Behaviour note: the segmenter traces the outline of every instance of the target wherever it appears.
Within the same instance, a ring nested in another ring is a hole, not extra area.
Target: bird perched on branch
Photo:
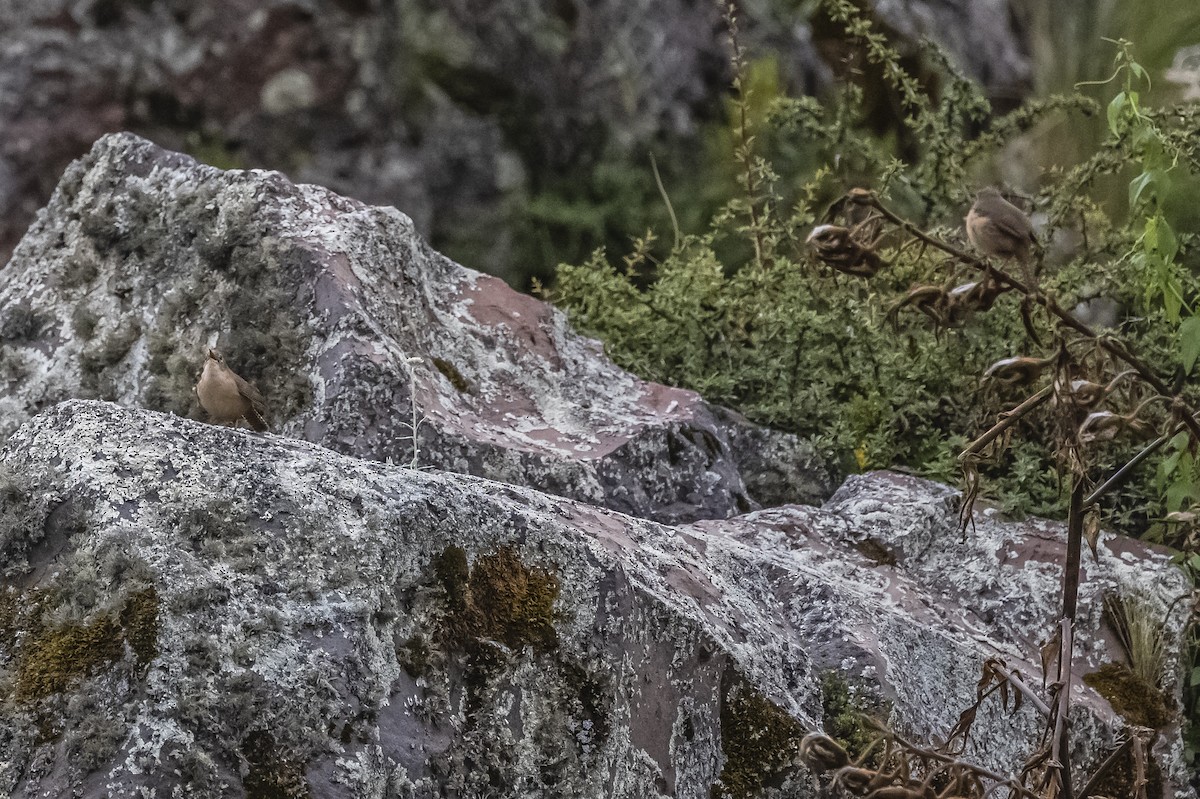
[[[1013,258],[1023,262],[1028,259],[1036,241],[1028,215],[1003,197],[995,187],[986,187],[978,192],[976,199],[966,217],[966,231],[972,246],[985,255],[1002,258]]]
[[[217,424],[237,426],[243,421],[256,431],[268,431],[268,425],[265,419],[266,408],[263,396],[256,388],[229,368],[217,350],[209,347],[201,377],[195,388],[200,404],[209,415],[212,422]]]
[[[1025,212],[1005,199],[995,187],[986,187],[978,192],[976,199],[965,219],[966,232],[971,245],[978,251],[986,256],[1004,259],[1014,259],[1019,262],[1031,289],[1036,287],[1034,274],[1030,262],[1032,251],[1037,243],[1029,217]]]

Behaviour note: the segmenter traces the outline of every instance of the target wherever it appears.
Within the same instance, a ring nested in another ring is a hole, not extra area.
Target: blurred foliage
[[[443,115],[473,119],[473,125],[494,129],[508,165],[497,171],[495,185],[472,185],[487,168],[471,161],[489,154],[457,148],[431,178],[435,193],[462,194],[460,203],[438,207],[430,232],[435,247],[464,264],[492,269],[518,287],[527,287],[530,277],[552,283],[555,264],[582,262],[596,248],[618,253],[649,226],[663,234],[653,255],[665,257],[671,220],[650,166],[655,161],[682,231],[699,231],[738,190],[727,109],[710,89],[725,79],[719,65],[706,65],[704,95],[669,114],[646,95],[653,57],[624,41],[593,40],[590,18],[608,15],[616,0],[596,4],[587,15],[570,11],[580,3],[532,4],[519,20],[468,13],[468,5],[401,0],[394,63],[389,75],[415,140],[444,136]],[[746,108],[753,124],[761,121],[779,98],[802,82],[825,82],[814,70],[797,69],[792,41],[777,32],[805,29],[829,71],[857,76],[854,124],[881,137],[882,150],[936,171],[942,159],[931,151],[927,132],[895,119],[912,113],[922,91],[941,91],[942,55],[906,42],[904,56],[894,59],[909,85],[899,95],[885,82],[900,77],[885,61],[866,59],[867,47],[842,47],[844,25],[821,0],[765,0],[746,8],[763,48],[745,66]],[[1015,28],[1029,38],[1038,95],[1072,90],[1077,81],[1103,75],[1110,57],[1099,37],[1124,35],[1137,41],[1156,76],[1169,64],[1179,42],[1195,41],[1200,10],[1167,0],[1146,3],[1076,0],[1051,6],[1032,0],[1014,0]],[[1019,148],[1004,158],[971,158],[971,179],[1022,181],[1053,164],[1075,162],[1097,147],[1105,131],[1102,115],[1040,114],[1012,115],[1002,144]],[[774,138],[773,164],[784,177],[813,171],[821,162],[815,146],[787,132]],[[1090,192],[1114,215],[1125,212],[1116,178],[1098,177]],[[969,115],[968,128],[980,129],[988,115],[985,105],[961,98],[952,109]],[[726,262],[736,262],[738,253],[719,249],[737,244],[727,240],[716,245]],[[646,2],[625,7],[622,14],[645,14]],[[537,76],[558,75],[553,92]],[[1156,82],[1156,94],[1174,90],[1165,82]],[[772,127],[755,124],[760,136],[771,136]],[[878,169],[863,169],[859,179],[878,176]],[[689,124],[676,126],[673,114],[685,114]],[[1016,97],[992,97],[1008,108]],[[986,149],[990,157],[1002,151],[994,141]],[[1095,100],[1105,94],[1099,89],[1084,92]],[[796,187],[779,186],[784,198]],[[959,191],[950,174],[946,188]]]
[[[1028,338],[1015,300],[1007,296],[960,328],[939,332],[920,314],[901,312],[891,326],[887,314],[912,285],[956,286],[974,278],[969,272],[921,249],[886,240],[879,251],[891,265],[868,282],[832,272],[815,261],[803,242],[829,203],[853,186],[868,186],[924,230],[967,247],[959,230],[975,181],[1028,132],[1053,121],[1062,125],[1105,115],[1094,101],[1074,93],[1031,101],[1004,115],[994,115],[980,88],[931,48],[927,55],[942,73],[935,96],[905,72],[891,46],[850,3],[830,0],[824,8],[890,82],[906,112],[905,124],[921,147],[909,160],[863,126],[861,88],[849,82],[828,100],[783,97],[768,60],[734,64],[739,77],[723,131],[711,135],[712,155],[723,149],[726,161],[707,177],[729,197],[704,229],[670,242],[647,232],[617,264],[601,249],[580,265],[562,264],[551,295],[580,327],[603,338],[613,359],[646,378],[695,389],[713,401],[736,407],[757,421],[812,438],[846,471],[894,466],[953,482],[962,444],[1023,396],[980,381],[988,365],[1001,358],[1042,352]],[[1148,150],[1132,128],[1113,129],[1093,154],[1043,172],[1034,202],[1048,253],[1041,286],[1066,306],[1101,294],[1128,311],[1119,331],[1141,357],[1168,379],[1180,370],[1178,315],[1146,260],[1146,209],[1114,216],[1087,192],[1098,180],[1135,171]],[[1022,423],[1005,457],[985,470],[984,493],[1008,512],[1063,516],[1065,502],[1050,419]],[[1188,185],[1200,150],[1200,109],[1182,107],[1139,110],[1169,145],[1172,164],[1145,167],[1171,172],[1173,186]],[[1200,293],[1193,227],[1173,210],[1165,183],[1152,212],[1173,224],[1173,249],[1168,258],[1171,287],[1188,305]],[[1105,524],[1138,534],[1165,512],[1152,463],[1114,497]],[[1136,453],[1142,442],[1118,440],[1092,453],[1094,475],[1104,475]],[[1049,340],[1049,326],[1038,323],[1042,340]],[[644,228],[667,229],[650,218]]]

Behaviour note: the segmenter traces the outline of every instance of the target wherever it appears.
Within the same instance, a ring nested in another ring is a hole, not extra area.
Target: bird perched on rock
[[[1006,200],[996,188],[988,187],[979,191],[974,202],[965,219],[967,236],[973,247],[986,256],[1019,261],[1032,287],[1033,271],[1029,263],[1032,249],[1037,244],[1028,215],[1016,206]]]
[[[256,388],[229,368],[217,350],[209,348],[201,377],[195,388],[200,404],[209,415],[212,422],[218,424],[230,424],[236,427],[243,420],[256,431],[267,431],[268,427],[265,417],[265,400]]]

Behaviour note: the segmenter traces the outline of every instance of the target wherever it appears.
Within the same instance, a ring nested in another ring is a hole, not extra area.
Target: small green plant
[[[408,467],[415,469],[419,467],[420,446],[419,439],[420,426],[426,420],[419,412],[417,397],[417,367],[424,365],[424,359],[419,357],[411,357],[406,360],[409,370],[409,388],[410,420],[409,427],[412,446],[412,456]]]
[[[1145,600],[1111,593],[1104,598],[1105,614],[1127,656],[1131,672],[1146,684],[1156,689],[1161,685],[1164,676],[1167,651],[1167,637],[1161,612],[1157,612]]]
[[[712,799],[750,799],[761,794],[765,784],[784,773],[792,766],[805,732],[797,721],[751,686],[743,676],[730,667],[722,677],[722,698],[720,715],[724,766],[711,791]]]
[[[868,723],[868,717],[873,714],[886,717],[885,709],[874,702],[867,701],[861,694],[855,694],[844,676],[831,669],[823,675],[821,681],[822,695],[823,725],[826,733],[845,749],[850,758],[857,759],[866,754],[879,737],[878,728]]]

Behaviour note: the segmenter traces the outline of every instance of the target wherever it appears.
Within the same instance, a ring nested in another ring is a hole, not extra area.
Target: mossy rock
[[[18,630],[26,634],[17,651],[14,695],[19,701],[34,702],[66,691],[74,681],[120,660],[124,656],[126,644],[133,651],[138,665],[144,669],[158,654],[158,594],[152,587],[129,595],[120,608],[98,614],[88,621],[44,626],[38,621],[46,612],[47,596],[43,594],[25,595],[23,603],[6,601],[0,610],[5,617],[0,626],[7,633]],[[16,604],[24,604],[26,612],[13,611]]]
[[[800,723],[752,687],[746,679],[733,668],[727,668],[722,678],[721,741],[725,762],[718,779],[711,789],[712,799],[747,799],[760,795],[763,788],[782,778],[792,767],[798,753],[801,740],[807,732]]]
[[[1083,681],[1109,701],[1114,711],[1134,725],[1158,729],[1170,722],[1173,716],[1163,692],[1132,671],[1127,665],[1118,663],[1107,663],[1094,672],[1084,675]]]
[[[434,568],[443,591],[447,610],[444,634],[450,643],[460,646],[481,638],[498,641],[515,650],[530,644],[538,653],[557,648],[558,638],[554,626],[556,618],[554,607],[559,591],[558,579],[551,573],[541,568],[526,566],[512,547],[502,547],[494,553],[479,556],[473,566],[468,567],[465,550],[453,545],[445,549],[435,561]]]
[[[868,723],[868,716],[888,716],[888,708],[878,703],[867,701],[862,694],[853,692],[849,683],[839,672],[831,670],[824,673],[821,677],[823,722],[824,731],[845,749],[852,759],[856,759],[879,738],[880,733]]]
[[[247,799],[307,799],[312,795],[304,776],[304,764],[285,755],[269,732],[258,730],[249,733],[242,742],[241,751],[248,765],[247,773],[242,780]]]
[[[442,375],[447,378],[454,387],[460,393],[472,394],[476,391],[473,385],[457,368],[453,363],[443,358],[433,356],[432,360],[433,364]]]

